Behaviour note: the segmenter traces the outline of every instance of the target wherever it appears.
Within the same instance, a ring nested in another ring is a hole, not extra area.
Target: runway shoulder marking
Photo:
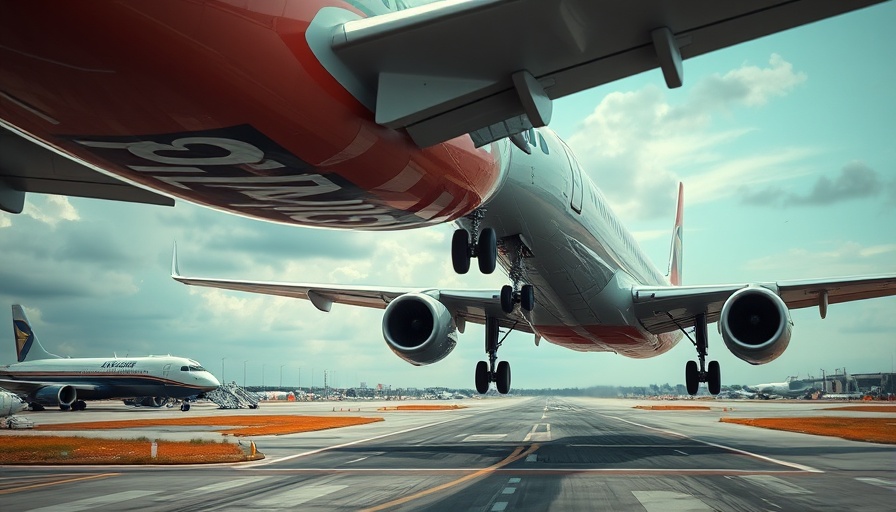
[[[477,442],[498,441],[502,441],[508,434],[472,434],[474,435],[469,435],[462,440],[462,442]]]
[[[867,477],[857,477],[856,480],[868,484],[888,488],[892,490],[896,491],[896,480],[887,480],[879,478]]]
[[[292,509],[296,506],[344,489],[348,487],[347,485],[304,485],[300,484],[297,488],[274,494],[260,500],[253,500],[249,508],[255,509],[259,508],[264,509],[275,508]]]
[[[126,491],[66,502],[58,505],[31,509],[27,512],[75,512],[116,503],[124,503],[129,500],[136,499],[161,492],[162,491],[153,491],[134,490],[130,491]]]
[[[255,476],[251,477],[236,478],[183,491],[173,495],[167,494],[159,499],[164,501],[183,499],[195,497],[227,489],[231,489],[250,484],[269,478],[268,476]]]
[[[546,423],[538,423],[533,426],[531,430],[524,439],[524,442],[547,442],[551,441],[551,433],[550,424]]]
[[[745,475],[740,477],[741,478],[776,493],[788,495],[801,494],[813,494],[813,492],[791,483],[785,481],[779,478],[769,475]]]
[[[732,452],[748,456],[771,463],[796,469],[802,471],[814,473],[824,473],[824,471],[808,466],[796,463],[788,462],[736,448],[694,438],[687,435],[672,431],[642,424],[614,416],[606,415],[601,414],[603,416],[643,428],[690,440],[699,443]]]
[[[693,512],[712,511],[715,510],[697,498],[690,495],[672,491],[632,491],[632,493],[645,509],[648,512]]]

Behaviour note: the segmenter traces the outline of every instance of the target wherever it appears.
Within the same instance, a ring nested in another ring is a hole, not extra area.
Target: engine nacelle
[[[68,410],[77,398],[77,393],[75,388],[69,385],[63,385],[59,386],[45,386],[33,394],[33,401],[43,406],[57,405],[64,410]]]
[[[402,359],[416,366],[428,365],[444,358],[455,348],[457,340],[457,332],[452,316],[442,303],[428,295],[420,293],[408,293],[398,297],[387,306],[384,314],[382,327],[384,339],[391,350]]]
[[[157,408],[166,405],[168,401],[168,397],[164,397],[158,396],[154,397],[150,396],[144,397],[136,397],[133,402],[142,406],[153,407]]]
[[[755,365],[768,363],[780,356],[788,346],[791,336],[792,324],[787,306],[777,294],[767,288],[750,286],[737,291],[729,297],[722,307],[719,323],[719,330],[728,349],[738,358]]]

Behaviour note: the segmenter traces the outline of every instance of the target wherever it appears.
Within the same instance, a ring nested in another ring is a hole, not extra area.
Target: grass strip
[[[656,405],[646,406],[640,405],[638,406],[634,406],[635,409],[650,410],[711,410],[711,407],[705,406],[697,406],[665,405]]]
[[[238,462],[253,460],[261,456],[253,457],[244,452],[243,448],[235,443],[194,440],[178,442],[170,441],[157,441],[157,458],[151,458],[151,442],[148,438],[134,439],[110,439],[79,437],[41,436],[2,436],[0,453],[0,464],[26,465],[31,464],[67,464],[90,465],[123,464],[184,464]]]
[[[345,427],[383,421],[381,417],[332,417],[292,415],[225,415],[223,416],[199,416],[184,418],[168,418],[83,422],[35,426],[35,430],[48,431],[70,431],[93,430],[128,429],[181,426],[201,426],[226,435],[241,436],[280,435]]]
[[[770,429],[836,437],[850,440],[888,444],[896,444],[896,419],[890,418],[852,418],[830,417],[788,418],[758,418],[754,419],[722,417],[721,422],[738,424]]]

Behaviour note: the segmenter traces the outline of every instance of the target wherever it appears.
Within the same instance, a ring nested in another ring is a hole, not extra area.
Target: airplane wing
[[[8,379],[0,378],[0,387],[7,390],[20,395],[30,394],[42,388],[50,386],[70,386],[77,390],[94,391],[100,388],[100,386],[82,383],[76,383],[40,381],[32,381],[13,379]]]
[[[881,2],[877,0],[765,0],[736,1],[698,0],[642,0],[635,2],[584,0],[450,0],[369,18],[323,10],[309,28],[309,43],[325,67],[356,97],[374,111],[378,123],[394,129],[405,128],[418,145],[424,147],[468,133],[479,146],[551,121],[551,100],[659,67],[669,88],[682,85],[682,60]]]
[[[459,331],[463,332],[465,322],[485,324],[486,316],[497,318],[501,327],[508,328],[523,332],[533,332],[526,318],[517,310],[509,314],[503,311],[500,304],[500,292],[496,290],[449,290],[394,287],[346,286],[327,284],[267,282],[182,276],[179,271],[175,249],[172,262],[171,278],[187,285],[205,287],[295,298],[308,300],[320,311],[329,312],[334,303],[380,309],[385,309],[391,301],[406,293],[421,293],[426,294],[440,301],[449,311],[454,319]]]
[[[173,199],[118,180],[76,161],[29,138],[23,133],[6,128],[0,123],[0,210],[12,213],[21,213],[26,192],[42,193],[115,200],[170,206],[174,205]]]
[[[708,322],[718,321],[723,304],[735,291],[752,285],[746,284],[703,286],[633,287],[633,296],[636,316],[648,331],[657,334],[693,326],[697,314],[706,313]],[[783,281],[757,284],[776,292],[790,309],[818,306],[824,318],[827,305],[852,301],[896,295],[896,273],[885,275],[846,277],[841,278]]]

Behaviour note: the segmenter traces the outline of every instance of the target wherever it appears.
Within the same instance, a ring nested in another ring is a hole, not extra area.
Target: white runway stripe
[[[692,512],[713,511],[714,509],[708,506],[697,498],[686,494],[670,491],[632,491],[632,493],[645,509],[648,512]]]
[[[75,512],[116,503],[120,503],[150,495],[159,493],[161,491],[147,491],[135,490],[97,496],[73,501],[68,501],[58,505],[31,509],[26,512]]]
[[[302,504],[347,488],[347,485],[306,485],[300,484],[292,489],[270,495],[265,498],[260,500],[254,499],[249,503],[244,506],[248,509],[278,509],[295,510],[294,506]]]
[[[780,494],[788,495],[797,494],[812,494],[812,492],[794,484],[785,481],[779,478],[769,475],[745,475],[740,477],[764,488]]]

